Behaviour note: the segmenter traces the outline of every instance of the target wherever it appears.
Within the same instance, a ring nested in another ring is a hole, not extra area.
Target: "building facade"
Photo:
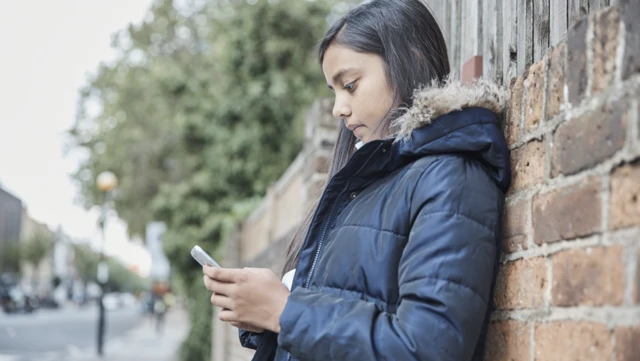
[[[4,189],[0,188],[0,247],[13,243],[17,243],[20,238],[20,233],[22,225],[22,210],[23,206],[21,200]]]

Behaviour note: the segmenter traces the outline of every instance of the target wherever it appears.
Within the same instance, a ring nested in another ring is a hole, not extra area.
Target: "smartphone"
[[[190,253],[195,260],[203,266],[205,265],[209,265],[214,267],[221,268],[221,266],[209,255],[200,247],[197,245],[192,248],[192,249]]]

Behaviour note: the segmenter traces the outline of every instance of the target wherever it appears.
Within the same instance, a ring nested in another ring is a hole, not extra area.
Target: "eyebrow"
[[[347,72],[353,71],[356,69],[352,67],[347,67],[349,68],[344,68],[339,71],[332,77],[332,81],[334,84],[338,82]],[[333,87],[332,86],[328,84],[329,89],[333,89]]]

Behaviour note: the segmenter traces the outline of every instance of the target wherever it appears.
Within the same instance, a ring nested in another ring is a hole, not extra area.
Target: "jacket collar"
[[[481,161],[488,173],[504,192],[508,189],[511,176],[510,171],[509,150],[501,129],[500,120],[507,101],[507,90],[483,78],[469,85],[464,85],[460,82],[449,79],[440,86],[435,84],[418,90],[414,93],[414,105],[394,122],[392,127],[396,132],[394,136],[380,141],[369,142],[356,151],[349,163],[355,165],[367,159],[368,166],[360,172],[360,177],[375,178],[391,172],[425,156],[439,154],[462,154]],[[367,154],[385,148],[383,155],[370,158]],[[346,173],[350,173],[356,169],[348,169]],[[345,168],[351,168],[348,163]]]

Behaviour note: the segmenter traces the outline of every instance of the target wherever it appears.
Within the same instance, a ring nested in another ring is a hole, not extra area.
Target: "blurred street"
[[[84,308],[70,307],[58,310],[44,310],[28,315],[10,315],[0,314],[0,361],[37,361],[99,360],[96,354],[96,340],[97,306],[88,306]],[[107,321],[106,340],[104,348],[105,354],[102,360],[132,360],[176,360],[177,351],[188,330],[187,315],[180,309],[172,310],[167,314],[162,334],[156,334],[155,319],[143,316],[137,308],[127,307],[107,311]]]

